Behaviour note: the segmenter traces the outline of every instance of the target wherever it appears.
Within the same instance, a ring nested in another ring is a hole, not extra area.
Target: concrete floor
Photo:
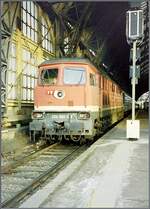
[[[149,181],[148,174],[148,136],[149,132],[148,127],[148,121],[147,114],[140,112],[139,117],[141,118],[140,123],[141,127],[140,134],[140,139],[136,141],[130,141],[126,139],[126,120],[124,120],[97,141],[85,152],[74,161],[62,172],[58,176],[20,205],[20,208],[33,208],[37,207],[44,208],[56,208],[60,207],[79,208],[102,208],[107,207],[118,208],[122,207],[141,208],[148,208],[149,197],[148,190]]]

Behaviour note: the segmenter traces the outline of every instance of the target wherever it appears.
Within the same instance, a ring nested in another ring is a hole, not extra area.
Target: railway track
[[[26,160],[20,165],[13,167],[10,172],[6,174],[2,174],[1,179],[1,200],[2,204],[1,205],[2,208],[6,208],[17,207],[21,201],[38,189],[38,187],[43,185],[46,181],[47,180],[51,178],[63,168],[89,147],[86,145],[81,146],[73,145],[64,145],[57,143],[56,143],[33,154]]]
[[[7,208],[12,207],[16,207],[28,196],[29,196],[37,189],[45,183],[47,179],[50,179],[50,177],[54,177],[54,173],[55,174],[68,164],[88,148],[94,141],[92,141],[85,145],[80,146],[67,144],[64,145],[59,143],[53,144],[46,148],[46,144],[41,144],[43,145],[35,149],[35,146],[28,150],[28,149],[15,159],[3,170],[2,167],[1,186],[1,198],[2,202],[1,206],[2,208],[7,207]],[[115,126],[119,121],[117,123],[112,125],[109,130]],[[107,133],[107,129],[100,137]]]
[[[31,144],[27,146],[20,152],[16,154],[15,153],[9,154],[11,153],[7,154],[5,154],[1,157],[3,157],[3,161],[1,167],[1,172],[2,174],[6,174],[10,172],[11,172],[11,170],[19,166],[20,165],[21,165],[29,160],[30,160],[31,156],[40,151],[44,148],[46,148],[48,145],[44,142],[45,143],[41,143]]]

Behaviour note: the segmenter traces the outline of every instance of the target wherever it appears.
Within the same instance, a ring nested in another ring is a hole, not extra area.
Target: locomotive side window
[[[115,92],[115,84],[112,83],[112,92]]]
[[[95,86],[96,86],[96,76],[95,75],[90,73],[90,85]]]
[[[58,69],[45,69],[47,70],[43,70],[41,73],[41,84],[45,84],[52,85],[56,84],[58,76]]]
[[[86,81],[85,74],[85,70],[84,68],[76,67],[65,67],[64,70],[64,83],[67,84],[75,85],[78,84],[85,84],[85,79]]]

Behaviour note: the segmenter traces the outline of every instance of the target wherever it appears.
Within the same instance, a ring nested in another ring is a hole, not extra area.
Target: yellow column
[[[34,56],[36,58],[37,64],[38,66],[42,61],[43,63],[43,50],[40,48],[38,48]]]
[[[16,59],[17,65],[16,69],[17,83],[17,98],[18,106],[18,110],[21,110],[21,106],[22,94],[22,72],[23,68],[22,57],[22,47],[23,45],[22,34],[17,28],[16,35]]]

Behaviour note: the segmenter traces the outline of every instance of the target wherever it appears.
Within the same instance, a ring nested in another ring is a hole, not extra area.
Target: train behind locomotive
[[[32,121],[30,124],[30,131],[31,137],[34,141],[37,135],[42,135],[45,140],[53,141],[68,140],[76,141],[91,140],[97,135],[103,132],[107,128],[124,117],[124,102],[123,93],[119,86],[115,83],[107,76],[103,72],[98,70],[94,65],[86,59],[72,59],[57,59],[45,61],[39,65],[39,73],[37,85],[35,88],[34,97],[34,110],[32,113]]]

